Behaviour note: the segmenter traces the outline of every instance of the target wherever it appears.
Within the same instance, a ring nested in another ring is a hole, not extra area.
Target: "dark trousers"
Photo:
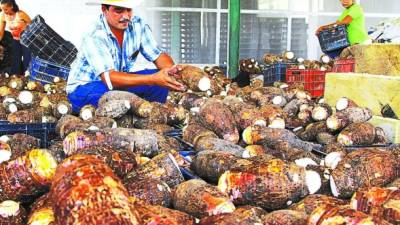
[[[67,95],[73,107],[73,112],[79,113],[80,109],[87,104],[91,104],[97,107],[100,97],[104,94],[109,91],[106,85],[101,81],[93,82],[80,86],[73,92]],[[142,98],[147,100],[151,102],[157,102],[164,103],[166,102],[169,91],[168,89],[163,87],[152,85],[144,85],[123,89],[119,89],[117,90],[127,91],[135,94]],[[141,71],[135,72],[135,74],[152,74],[157,72],[159,70],[145,70]]]
[[[334,59],[340,56],[341,52],[345,49],[343,48],[335,50],[328,52],[325,53],[332,59]]]
[[[13,59],[12,74],[14,74],[23,75],[26,70],[28,69],[30,61],[31,61],[31,53],[29,49],[21,44],[19,40],[17,40],[13,39],[13,43],[12,47],[13,51]]]

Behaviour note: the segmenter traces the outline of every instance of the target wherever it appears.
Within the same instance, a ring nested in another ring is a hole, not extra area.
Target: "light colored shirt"
[[[113,70],[121,72],[134,72],[134,66],[136,59],[135,54],[138,50],[148,61],[154,62],[162,52],[157,43],[154,39],[151,31],[148,25],[144,23],[140,17],[134,16],[131,20],[127,29],[125,30],[122,48],[120,47],[116,38],[112,32],[103,14],[101,14],[99,19],[84,37],[80,48],[77,57],[71,65],[71,70],[67,82],[67,93],[73,92],[78,86],[97,81],[101,81],[101,74],[107,71]]]
[[[20,38],[21,34],[26,27],[31,21],[30,17],[24,12],[24,11],[20,10],[18,12],[12,15],[7,15],[3,13],[5,12],[0,12],[0,16],[2,21],[5,21],[6,25],[6,30],[10,31],[10,32],[15,40],[20,40]]]
[[[353,4],[353,5],[346,9],[341,15],[338,20],[339,22],[343,21],[346,16],[348,16],[352,17],[352,21],[347,27],[348,38],[351,45],[357,44],[361,44],[368,40],[369,38],[365,26],[365,21],[364,12],[360,4]]]

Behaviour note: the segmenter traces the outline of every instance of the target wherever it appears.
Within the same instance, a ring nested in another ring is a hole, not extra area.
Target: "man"
[[[353,0],[340,0],[341,4],[345,9],[339,18],[337,22],[329,25],[322,26],[317,30],[316,34],[318,35],[320,31],[330,26],[336,25],[346,25],[347,27],[348,38],[350,45],[361,44],[365,44],[372,43],[367,33],[365,26],[365,21],[364,12],[360,4],[358,4]],[[335,58],[340,55],[340,54],[343,49],[340,49],[335,51],[327,53],[331,58]]]
[[[124,90],[135,93],[140,96],[150,101],[165,102],[168,94],[168,89],[177,90],[183,90],[184,86],[168,75],[177,70],[171,57],[159,48],[152,35],[149,26],[142,21],[141,17],[133,16],[132,8],[140,4],[140,0],[103,0],[97,4],[101,4],[102,13],[99,18],[94,27],[90,28],[88,33],[84,36],[83,41],[76,60],[72,63],[70,72],[67,83],[67,89],[68,97],[73,106],[74,112],[79,112],[80,108],[87,104],[97,105],[99,98],[108,91],[113,89]],[[154,63],[158,70],[151,71],[152,74],[144,75],[140,72],[134,72],[134,67],[136,56],[140,53],[148,60]]]

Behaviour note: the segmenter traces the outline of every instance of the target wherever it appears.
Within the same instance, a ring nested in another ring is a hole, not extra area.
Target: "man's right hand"
[[[174,79],[174,77],[170,76],[169,73],[170,69],[163,69],[153,75],[154,80],[153,81],[154,84],[160,86],[166,87],[172,90],[179,91],[185,91],[186,89],[186,87],[182,84]]]

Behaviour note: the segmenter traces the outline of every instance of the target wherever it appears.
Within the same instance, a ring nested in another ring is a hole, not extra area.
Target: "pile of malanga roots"
[[[58,121],[56,129],[61,138],[48,149],[38,149],[34,138],[26,135],[3,136],[0,140],[0,224],[160,224],[224,224],[237,225],[272,224],[276,225],[327,224],[400,224],[400,147],[389,143],[382,129],[375,127],[368,122],[372,115],[371,110],[358,106],[348,98],[339,99],[335,110],[325,104],[322,99],[314,99],[300,86],[288,86],[280,82],[272,87],[263,87],[263,81],[254,80],[250,86],[241,88],[224,77],[220,69],[215,67],[203,70],[193,67],[187,67],[175,78],[189,87],[186,93],[171,93],[167,104],[152,103],[142,99],[134,94],[120,91],[110,91],[101,98],[97,109],[90,105],[83,108],[79,116],[65,115]],[[182,156],[182,150],[193,150],[191,156]],[[191,173],[193,180],[183,176],[182,172]],[[185,123],[181,134],[175,129]],[[182,149],[182,143],[186,143],[187,149]]]

